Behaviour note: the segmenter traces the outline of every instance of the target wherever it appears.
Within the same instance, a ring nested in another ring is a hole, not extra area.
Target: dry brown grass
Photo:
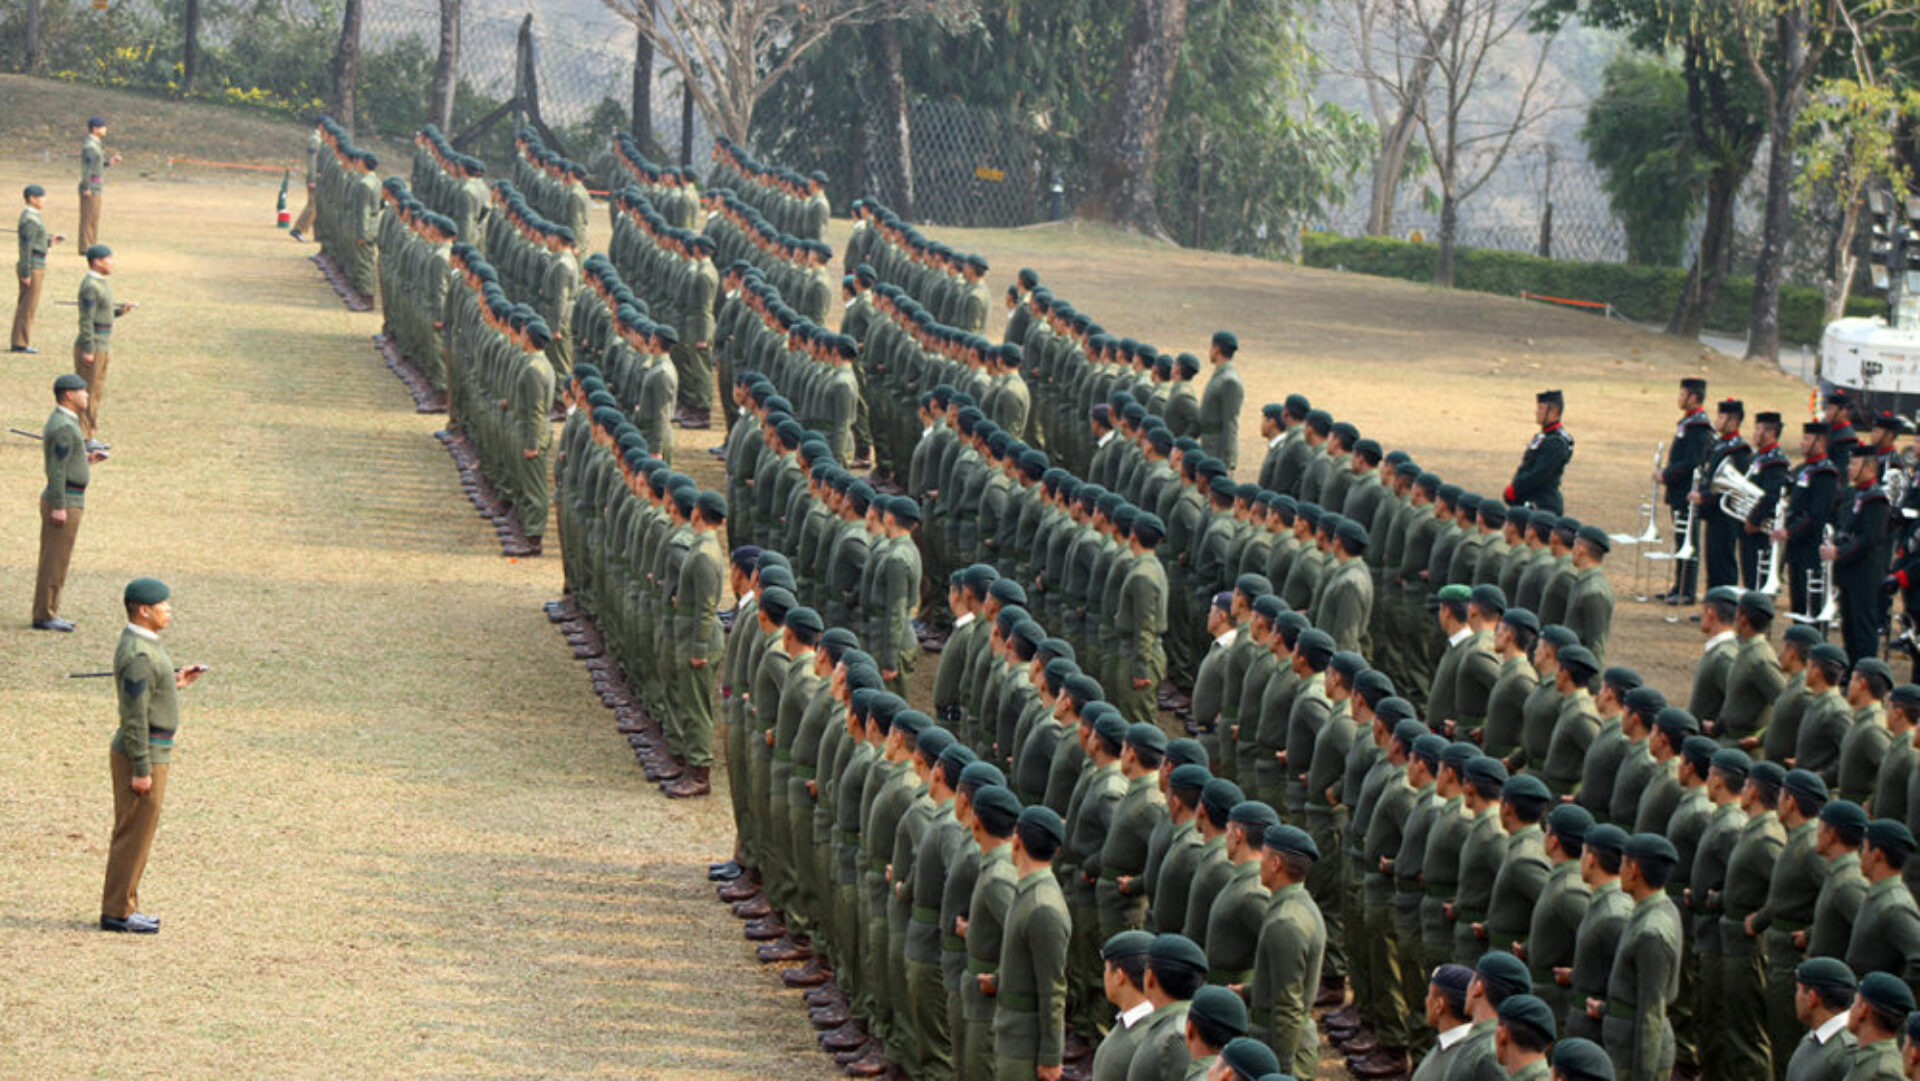
[[[81,629],[69,638],[27,632],[39,452],[16,436],[0,447],[13,510],[0,518],[7,660],[0,684],[8,724],[0,869],[9,962],[0,978],[0,1076],[677,1077],[711,1070],[774,1078],[828,1077],[794,997],[757,969],[699,872],[731,837],[724,799],[676,805],[651,792],[538,608],[558,587],[558,561],[506,562],[457,490],[447,458],[367,344],[376,320],[347,313],[272,220],[272,191],[247,178],[199,185],[141,183],[126,175],[108,192],[105,238],[121,252],[115,292],[146,304],[122,326],[103,423],[116,457],[98,471],[65,608]],[[1567,388],[1579,450],[1568,487],[1574,513],[1617,529],[1634,524],[1652,444],[1671,430],[1673,380],[1700,371],[1756,408],[1801,409],[1806,391],[1784,378],[1617,325],[1504,300],[1185,252],[1092,230],[1052,227],[1010,232],[939,231],[993,260],[998,284],[1026,264],[1113,330],[1172,348],[1196,348],[1217,325],[1239,330],[1252,403],[1294,390],[1486,492],[1501,486],[1531,431],[1531,393],[1543,384]],[[108,826],[105,748],[114,720],[108,687],[60,677],[109,662],[123,581],[153,572],[176,587],[175,658],[215,668],[190,694],[172,791],[145,896],[168,928],[157,940],[112,938],[91,930]],[[9,424],[37,428],[69,346],[79,259],[57,252],[39,331],[44,354],[0,364]],[[1678,693],[1696,636],[1630,604],[1620,612],[1614,651]],[[72,228],[62,139],[51,166],[9,138],[0,192],[51,176],[53,227]],[[707,485],[718,483],[717,465],[693,449],[720,438],[716,429],[680,459]]]

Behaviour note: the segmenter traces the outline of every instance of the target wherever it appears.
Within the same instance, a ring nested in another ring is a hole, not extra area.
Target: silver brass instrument
[[[1759,552],[1756,564],[1756,572],[1760,579],[1758,591],[1769,597],[1777,596],[1781,590],[1780,571],[1783,560],[1783,542],[1772,538],[1772,533],[1785,530],[1785,500],[1781,500],[1768,527],[1768,544]]]
[[[1838,616],[1838,594],[1834,587],[1832,561],[1823,559],[1818,572],[1807,582],[1807,603],[1810,607],[1817,606],[1815,614],[1791,613],[1789,617],[1793,622],[1814,625],[1824,629],[1832,624]],[[1834,527],[1830,524],[1823,527],[1822,547],[1835,543]]]
[[[1681,533],[1682,539],[1681,548],[1671,556],[1677,562],[1689,562],[1695,558],[1695,533],[1698,522],[1698,503],[1690,498],[1687,502],[1684,510],[1675,514],[1675,529]],[[1698,491],[1700,478],[1705,469],[1704,464],[1695,470],[1690,488],[1690,494]]]
[[[1660,502],[1660,482],[1656,479],[1653,483],[1651,494],[1641,507],[1644,523],[1642,531],[1637,534],[1612,534],[1609,539],[1617,546],[1645,546],[1655,544],[1659,538],[1657,515]],[[1666,558],[1665,553],[1644,552],[1634,584],[1635,601],[1646,602],[1649,598],[1651,567],[1649,561]],[[1659,441],[1653,455],[1653,470],[1656,475],[1661,471],[1666,443]]]
[[[1882,479],[1882,484],[1888,494],[1895,518],[1913,519],[1916,515],[1913,511],[1904,507],[1905,496],[1913,480],[1899,458],[1895,456]]]
[[[1736,519],[1745,520],[1764,497],[1766,493],[1759,485],[1736,470],[1730,458],[1723,458],[1709,482],[1709,493],[1718,496],[1720,509],[1725,514]]]

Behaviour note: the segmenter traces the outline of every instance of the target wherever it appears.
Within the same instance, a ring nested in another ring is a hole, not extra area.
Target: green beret
[[[1561,624],[1548,624],[1541,627],[1540,638],[1557,651],[1572,646],[1581,644],[1578,635],[1569,628]]]
[[[1266,594],[1255,599],[1252,606],[1254,613],[1271,621],[1277,621],[1286,610],[1284,601],[1275,594]]]
[[[1813,626],[1806,624],[1792,624],[1783,633],[1783,641],[1797,645],[1809,650],[1823,641],[1819,631]]]
[[[1239,348],[1237,337],[1234,333],[1222,330],[1214,333],[1211,340],[1212,344],[1231,354]]]
[[[820,632],[825,630],[824,621],[817,611],[807,607],[794,607],[788,611],[783,622],[784,626],[799,631],[809,631]]]
[[[1558,1035],[1552,1010],[1544,1001],[1530,993],[1512,995],[1500,1002],[1497,1010],[1500,1023],[1510,1027],[1523,1026],[1532,1030],[1541,1037],[1543,1043],[1551,1043]]]
[[[1741,591],[1731,586],[1717,586],[1707,591],[1703,599],[1712,602],[1723,603],[1737,607],[1741,598]]]
[[[1475,744],[1464,741],[1451,741],[1441,756],[1443,763],[1453,766],[1464,774],[1466,766],[1476,758],[1481,756],[1479,749]]]
[[[1776,791],[1782,787],[1786,779],[1786,769],[1779,764],[1771,761],[1760,761],[1752,764],[1749,771],[1749,780],[1763,785]]]
[[[1522,607],[1509,607],[1502,614],[1501,618],[1503,622],[1538,635],[1541,629],[1541,625],[1536,614],[1530,610]]]
[[[1741,594],[1738,605],[1740,609],[1760,614],[1770,619],[1774,617],[1776,613],[1774,598],[1769,594],[1755,590],[1751,590]]]
[[[1890,700],[1895,704],[1913,710],[1920,707],[1920,684],[1904,683],[1893,688],[1890,695]]]
[[[892,728],[916,739],[926,730],[933,726],[932,719],[922,712],[911,709],[902,709],[893,717]]]
[[[1649,863],[1670,865],[1677,864],[1679,857],[1676,847],[1663,835],[1648,832],[1635,834],[1628,838],[1625,848],[1625,856],[1643,864]]]
[[[1141,930],[1123,930],[1109,937],[1101,947],[1102,960],[1115,961],[1131,957],[1142,957],[1147,956],[1154,940],[1154,935]]]
[[[1156,725],[1142,722],[1129,725],[1125,731],[1125,743],[1164,754],[1168,746],[1168,736]]]
[[[1491,951],[1481,957],[1474,967],[1476,974],[1484,986],[1488,987],[1490,1000],[1504,1001],[1507,997],[1531,992],[1532,985],[1531,973],[1526,964],[1513,954],[1503,951]]]
[[[1408,700],[1398,695],[1394,695],[1382,699],[1374,705],[1375,715],[1396,723],[1408,719],[1418,720],[1419,714]]]
[[[1472,599],[1473,589],[1465,584],[1453,583],[1440,588],[1437,595],[1438,599],[1443,602],[1467,602]]]
[[[1353,677],[1354,688],[1358,691],[1381,700],[1394,694],[1395,688],[1389,675],[1377,669],[1364,668]],[[1378,710],[1376,705],[1375,711],[1377,716]]]
[[[1670,740],[1676,744],[1683,742],[1686,737],[1700,733],[1699,721],[1689,712],[1676,706],[1668,706],[1658,711],[1654,718],[1654,727],[1667,734]]]
[[[1830,795],[1826,783],[1820,775],[1806,769],[1794,769],[1786,774],[1782,784],[1783,789],[1800,800],[1803,806],[1807,804],[1824,805]]]
[[[1594,826],[1587,833],[1583,842],[1585,847],[1617,855],[1624,854],[1628,840],[1627,833],[1620,827],[1609,823]]]
[[[1562,803],[1554,807],[1547,816],[1547,827],[1550,832],[1566,841],[1583,842],[1595,823],[1594,817],[1586,808],[1574,803]]]
[[[1829,643],[1823,642],[1812,647],[1809,654],[1810,658],[1814,661],[1829,665],[1837,665],[1844,671],[1848,665],[1848,656],[1842,647]]]
[[[23,198],[44,197],[45,193],[45,188],[38,184],[29,184],[24,187],[23,194]]]
[[[1181,966],[1203,974],[1209,967],[1204,950],[1194,942],[1177,933],[1163,933],[1155,936],[1147,954],[1151,961],[1157,964]]]
[[[1742,785],[1753,764],[1751,758],[1744,752],[1736,748],[1724,748],[1715,752],[1711,760],[1711,768],[1722,771],[1735,778]]]
[[[1914,1010],[1915,1002],[1912,992],[1904,980],[1888,972],[1869,972],[1859,980],[1857,992],[1859,997],[1880,1013],[1903,1018]]]
[[[1900,863],[1918,847],[1911,831],[1904,823],[1893,819],[1882,818],[1870,821],[1865,832],[1865,840],[1876,848],[1892,855],[1896,854],[1901,858],[1895,862]]]
[[[1859,804],[1849,800],[1836,799],[1824,804],[1819,813],[1819,820],[1833,829],[1849,844],[1857,844],[1863,837],[1868,824],[1866,812]]]
[[[1064,822],[1059,814],[1045,805],[1032,805],[1019,812],[1018,826],[1037,829],[1057,844],[1064,843],[1066,830]]]
[[[1255,597],[1274,593],[1272,582],[1263,575],[1255,573],[1247,573],[1238,576],[1235,583],[1235,591]]]
[[[965,764],[960,775],[960,784],[974,786],[977,790],[992,786],[1004,786],[1006,782],[1005,774],[995,765],[987,761],[975,760]],[[1018,808],[1016,801],[1015,814]]]
[[[110,257],[114,254],[107,245],[97,243],[85,249],[84,256],[89,261]]]
[[[931,722],[917,732],[915,739],[917,751],[926,758],[936,759],[955,742],[954,734]],[[897,717],[894,724],[898,726],[901,718]]]
[[[1297,827],[1284,824],[1275,824],[1266,828],[1263,834],[1263,840],[1266,847],[1279,851],[1306,857],[1317,861],[1321,856],[1318,846],[1309,834]]]
[[[1317,628],[1310,628],[1301,632],[1295,644],[1295,651],[1304,654],[1311,660],[1330,660],[1335,650],[1335,643],[1331,635]]]
[[[1877,657],[1865,657],[1854,664],[1854,673],[1870,675],[1879,679],[1890,687],[1894,682],[1896,677],[1887,662]]]
[[[1169,741],[1167,748],[1167,760],[1177,767],[1190,764],[1198,765],[1204,768],[1210,768],[1210,757],[1204,746],[1194,739],[1187,737],[1181,737]]]
[[[52,388],[56,398],[60,395],[71,391],[87,389],[86,380],[74,373],[62,373],[54,380]]]
[[[1212,775],[1206,766],[1196,763],[1186,763],[1175,766],[1169,773],[1169,787],[1174,788],[1203,790],[1212,779]]]
[[[1018,798],[1007,787],[996,785],[989,785],[979,789],[972,798],[975,815],[990,827],[998,826],[1003,829],[1016,821],[1022,811]]]
[[[1224,778],[1214,777],[1206,783],[1203,790],[1202,803],[1210,812],[1219,812],[1212,817],[1227,817],[1238,804],[1246,801],[1243,790],[1232,781]]]
[[[1622,698],[1623,705],[1632,712],[1643,717],[1655,715],[1666,706],[1667,699],[1657,688],[1644,685],[1630,689]]]
[[[1837,958],[1821,956],[1803,961],[1795,970],[1796,982],[1809,987],[1838,990],[1850,993],[1857,989],[1858,983],[1855,975],[1847,965]]]
[[[702,491],[696,499],[696,505],[705,517],[711,520],[722,520],[726,517],[728,510],[726,499],[722,494],[716,491]]]
[[[1568,1081],[1615,1081],[1616,1075],[1614,1064],[1605,1050],[1591,1040],[1579,1037],[1571,1037],[1555,1042],[1550,1056],[1552,1069]]]
[[[1497,614],[1503,613],[1508,606],[1507,598],[1499,586],[1491,583],[1485,583],[1472,587],[1469,595],[1471,603],[1480,608]]]
[[[130,581],[125,588],[123,599],[125,604],[154,605],[167,601],[170,595],[170,588],[158,578],[142,577]]]
[[[1558,662],[1574,676],[1577,682],[1585,683],[1599,670],[1599,661],[1588,648],[1578,644],[1557,647],[1556,654]]]
[[[1411,752],[1420,739],[1432,733],[1421,721],[1413,718],[1403,718],[1391,724],[1393,739]]]
[[[1611,539],[1605,531],[1596,525],[1588,524],[1582,526],[1576,534],[1578,539],[1586,541],[1603,553],[1610,552]]]
[[[1222,986],[1210,984],[1199,988],[1189,1005],[1188,1016],[1237,1035],[1245,1034],[1249,1027],[1249,1017],[1245,1002],[1239,995]]]
[[[1330,667],[1343,676],[1350,684],[1361,673],[1368,670],[1366,658],[1357,652],[1351,651],[1337,651],[1331,656]]]
[[[938,757],[940,763],[951,766],[956,772],[963,775],[966,766],[976,763],[978,756],[971,748],[956,740],[940,751]]]
[[[1509,781],[1508,771],[1503,762],[1490,756],[1480,755],[1467,762],[1463,774],[1468,781],[1503,786]]]
[[[1370,539],[1367,529],[1360,522],[1343,518],[1338,525],[1334,535],[1352,547],[1363,549],[1368,546]]]
[[[918,523],[922,520],[920,508],[918,502],[909,496],[897,496],[888,503],[886,508],[891,514],[904,522],[913,523]]]
[[[1244,799],[1230,808],[1229,821],[1248,827],[1249,835],[1257,840],[1263,838],[1265,831],[1279,822],[1279,817],[1272,807],[1266,803],[1258,800]]]
[[[1429,732],[1417,739],[1413,746],[1414,753],[1436,767],[1449,745],[1445,737],[1435,733]]]
[[[1219,1058],[1242,1081],[1259,1081],[1267,1075],[1279,1072],[1280,1065],[1274,1051],[1265,1043],[1252,1038],[1242,1036],[1230,1041],[1220,1053]]]
[[[1103,740],[1118,744],[1124,744],[1128,734],[1128,724],[1115,709],[1110,711],[1100,711],[1093,723],[1094,730]],[[1086,713],[1093,712],[1090,704]]]
[[[1523,774],[1507,779],[1502,791],[1502,800],[1520,799],[1525,800],[1536,800],[1543,803],[1552,799],[1552,794],[1539,778],[1531,774]]]

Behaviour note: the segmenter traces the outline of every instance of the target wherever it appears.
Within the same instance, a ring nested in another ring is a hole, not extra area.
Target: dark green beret
[[[887,506],[887,511],[904,522],[913,523],[918,523],[922,520],[920,508],[918,502],[909,496],[897,496],[890,501]]]
[[[1665,695],[1655,687],[1642,685],[1631,689],[1622,698],[1623,705],[1637,715],[1646,716],[1655,715],[1666,706],[1667,701]]]
[[[1147,956],[1154,940],[1154,935],[1141,930],[1123,930],[1109,937],[1101,946],[1101,957],[1107,961],[1115,961],[1131,957],[1142,957]]]
[[[1263,405],[1261,411],[1263,416],[1279,421],[1285,414],[1285,404],[1276,402],[1271,402]]]
[[[1150,512],[1141,512],[1134,517],[1132,529],[1137,537],[1144,532],[1153,534],[1156,540],[1165,537],[1167,533],[1167,527],[1159,516]]]
[[[1441,760],[1449,745],[1445,737],[1435,733],[1429,732],[1417,739],[1413,745],[1414,753],[1430,763],[1436,764]]]
[[[1806,624],[1792,624],[1783,633],[1783,641],[1810,649],[1823,641],[1819,631],[1813,626]]]
[[[1234,333],[1222,330],[1214,333],[1212,337],[1212,344],[1230,353],[1236,351],[1239,347],[1237,337]]]
[[[1022,811],[1018,798],[1008,789],[999,785],[989,785],[979,789],[972,798],[974,813],[990,826],[997,825],[1004,826],[1017,820]],[[985,763],[974,763],[979,766]]]
[[[1538,635],[1541,629],[1541,625],[1535,613],[1528,609],[1521,607],[1509,607],[1502,614],[1501,618],[1503,622]]]
[[[1624,854],[1628,840],[1627,834],[1621,827],[1611,824],[1600,824],[1591,828],[1587,833],[1583,842],[1586,848],[1593,849],[1618,855]]]
[[[938,755],[939,762],[952,768],[962,775],[967,766],[976,762],[978,757],[971,748],[956,740],[940,751]]]
[[[1599,670],[1599,662],[1590,650],[1578,643],[1556,648],[1556,655],[1561,666],[1568,669],[1578,682],[1589,680]]]
[[[1504,786],[1508,780],[1508,771],[1505,765],[1499,760],[1490,756],[1480,755],[1467,762],[1463,772],[1464,777],[1470,781]]]
[[[893,716],[892,725],[893,729],[915,738],[916,742],[921,734],[934,725],[932,719],[922,712],[911,709],[902,709]]]
[[[1245,1002],[1239,995],[1222,986],[1210,984],[1199,988],[1189,1005],[1188,1016],[1207,1023],[1213,1027],[1238,1035],[1244,1034],[1249,1028],[1249,1017]]]
[[[1749,771],[1749,780],[1763,785],[1777,791],[1782,787],[1786,779],[1786,769],[1778,763],[1767,761],[1760,761],[1752,764]]]
[[[1420,721],[1412,718],[1405,718],[1392,723],[1392,737],[1411,752],[1420,739],[1433,733]]]
[[[1039,830],[1056,844],[1063,843],[1065,838],[1065,825],[1059,814],[1045,805],[1032,805],[1021,811],[1018,818],[1018,825]]]
[[[1335,650],[1335,640],[1327,633],[1317,628],[1310,628],[1301,632],[1295,644],[1295,651],[1306,655],[1311,659],[1330,660]]]
[[[1897,862],[1904,862],[1904,858],[1912,853],[1917,846],[1913,833],[1904,823],[1893,819],[1881,818],[1870,821],[1865,832],[1865,840],[1876,848],[1901,857]]]
[[[1279,817],[1272,807],[1266,803],[1258,800],[1243,799],[1230,809],[1229,821],[1248,827],[1248,834],[1255,839],[1262,838],[1266,830],[1279,823]]]
[[[1204,768],[1210,768],[1210,757],[1204,746],[1194,739],[1187,737],[1181,737],[1169,741],[1167,748],[1167,759],[1177,767],[1187,765],[1198,765]]]
[[[1169,775],[1169,787],[1174,788],[1203,790],[1213,778],[1209,769],[1204,765],[1197,763],[1183,763],[1175,766]]]
[[[711,519],[723,519],[727,516],[728,507],[725,497],[717,491],[702,491],[696,501],[696,505],[703,515]]]
[[[1520,799],[1525,800],[1536,800],[1544,803],[1552,799],[1552,794],[1539,778],[1531,774],[1523,774],[1507,779],[1502,791],[1502,800]]]
[[[942,753],[956,741],[952,733],[936,724],[930,722],[917,732],[915,740],[917,750],[926,758],[938,759]],[[895,725],[899,726],[901,718],[896,716]]]
[[[1742,594],[1737,588],[1730,586],[1719,586],[1708,590],[1703,600],[1737,606],[1739,604]]]
[[[1579,636],[1570,628],[1558,623],[1543,625],[1540,634],[1541,639],[1557,651],[1570,646],[1581,644]]]
[[[1875,677],[1890,686],[1894,683],[1896,678],[1890,666],[1887,662],[1877,657],[1866,657],[1856,662],[1854,666],[1854,674],[1864,674]]]
[[[1830,796],[1826,783],[1820,775],[1806,769],[1794,769],[1786,774],[1782,784],[1783,789],[1805,803],[1823,805]]]
[[[1834,799],[1822,806],[1818,816],[1820,821],[1834,829],[1848,843],[1858,843],[1863,836],[1869,821],[1865,811],[1858,803],[1843,799]]]
[[[1263,834],[1264,845],[1268,848],[1317,860],[1322,856],[1318,847],[1310,835],[1298,827],[1277,823],[1266,828]]]
[[[1198,972],[1207,972],[1209,967],[1204,950],[1191,940],[1174,933],[1163,933],[1154,936],[1148,956],[1155,963],[1180,966]]]
[[[1694,765],[1699,775],[1703,777],[1711,766],[1713,758],[1720,748],[1715,740],[1700,734],[1686,737],[1680,749],[1683,758]]]
[[[1773,597],[1766,593],[1755,590],[1750,590],[1741,594],[1738,604],[1739,609],[1760,614],[1770,619],[1775,616],[1776,610]]]
[[[1487,611],[1495,613],[1503,613],[1508,606],[1507,598],[1499,586],[1489,583],[1473,586],[1470,592],[1470,599],[1473,604]]]
[[[125,588],[123,599],[125,604],[154,605],[167,601],[170,595],[170,588],[160,579],[149,577],[141,577],[130,581]]]
[[[1284,602],[1276,594],[1267,594],[1255,599],[1252,606],[1255,613],[1272,621],[1277,621],[1286,610]]]
[[[1255,573],[1238,575],[1235,584],[1236,591],[1246,594],[1251,598],[1274,593],[1272,582],[1266,576]]]
[[[1374,699],[1382,700],[1393,695],[1395,690],[1391,677],[1378,669],[1364,668],[1353,677],[1354,689]]]
[[[1418,720],[1419,715],[1410,702],[1402,696],[1394,695],[1382,699],[1373,707],[1376,715],[1395,723],[1409,719]]]
[[[1616,1075],[1614,1064],[1605,1050],[1591,1040],[1579,1037],[1571,1037],[1555,1042],[1550,1058],[1552,1070],[1568,1081],[1615,1081]]]
[[[1699,721],[1689,712],[1676,706],[1668,706],[1658,711],[1653,722],[1655,728],[1667,734],[1670,740],[1676,744],[1683,742],[1686,737],[1700,733]]]
[[[1583,842],[1595,823],[1593,816],[1587,809],[1575,803],[1562,803],[1554,807],[1547,816],[1547,829],[1564,840]]]
[[[1335,534],[1338,538],[1352,546],[1364,549],[1369,543],[1370,539],[1367,529],[1357,521],[1343,518],[1336,529]]]
[[[84,253],[85,258],[90,261],[113,256],[113,250],[105,244],[97,243],[88,247]]]
[[[1368,670],[1366,658],[1358,652],[1350,651],[1335,651],[1330,660],[1330,667],[1343,676],[1350,684],[1361,673]]]
[[[1838,665],[1844,670],[1848,664],[1848,656],[1842,647],[1829,643],[1823,642],[1812,647],[1809,654],[1810,658],[1814,661],[1829,665]]]
[[[1552,1009],[1541,999],[1529,993],[1509,995],[1498,1005],[1499,1022],[1510,1027],[1526,1027],[1542,1037],[1542,1043],[1551,1043],[1558,1035]]]
[[[1860,979],[1857,991],[1859,997],[1880,1013],[1903,1018],[1914,1010],[1915,1002],[1912,992],[1904,980],[1890,973],[1877,971],[1868,973]]]
[[[1650,833],[1637,833],[1629,837],[1625,849],[1626,856],[1640,863],[1651,863],[1671,865],[1677,864],[1679,857],[1676,847],[1663,835]]]
[[[1906,683],[1894,687],[1890,695],[1890,699],[1893,703],[1910,709],[1920,708],[1920,684]]]
[[[61,373],[53,382],[53,393],[57,396],[64,393],[88,388],[85,379],[74,373]]]
[[[1107,711],[1099,711],[1093,723],[1094,731],[1104,740],[1119,744],[1124,744],[1128,734],[1128,726],[1117,710]],[[1090,704],[1085,713],[1093,712]]]
[[[1219,1056],[1220,1061],[1230,1068],[1236,1077],[1244,1081],[1259,1081],[1267,1075],[1279,1072],[1280,1065],[1274,1051],[1265,1043],[1245,1036],[1235,1038],[1224,1047]]]
[[[1168,746],[1168,736],[1156,725],[1142,722],[1129,725],[1125,731],[1125,743],[1139,748],[1143,748],[1164,754]]]
[[[1724,748],[1715,752],[1711,761],[1711,768],[1722,771],[1734,779],[1737,784],[1743,784],[1753,764],[1751,758],[1744,752],[1736,748]]]
[[[1243,791],[1236,783],[1224,778],[1215,777],[1207,782],[1203,790],[1202,803],[1211,812],[1218,812],[1214,817],[1229,815],[1237,805],[1247,801]]]
[[[40,197],[44,197],[45,193],[44,187],[38,184],[27,184],[23,190],[23,198]]]
[[[1797,982],[1808,987],[1830,989],[1851,993],[1857,989],[1858,983],[1855,975],[1847,965],[1837,958],[1821,956],[1805,960],[1795,969],[1795,977]]]
[[[1442,755],[1443,764],[1451,765],[1464,773],[1466,766],[1475,759],[1481,756],[1479,749],[1475,744],[1464,741],[1451,741]]]
[[[1441,602],[1469,602],[1472,598],[1473,592],[1472,588],[1464,584],[1452,583],[1441,588],[1436,595]]]
[[[1489,998],[1497,997],[1503,1001],[1507,997],[1531,992],[1532,985],[1531,973],[1526,964],[1513,954],[1503,951],[1491,951],[1481,957],[1474,967],[1477,976],[1490,992]]]
[[[990,786],[1005,786],[1006,780],[1003,771],[988,761],[975,760],[966,764],[962,770],[959,783],[983,789]],[[1015,801],[1015,814],[1019,806]],[[978,803],[976,792],[976,809]]]
[[[1578,539],[1586,541],[1603,553],[1609,552],[1611,547],[1611,538],[1604,530],[1595,525],[1589,524],[1581,526],[1576,535]]]

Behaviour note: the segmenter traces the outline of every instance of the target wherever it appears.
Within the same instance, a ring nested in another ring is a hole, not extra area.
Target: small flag
[[[290,170],[285,170],[283,174],[283,179],[279,191],[277,201],[277,227],[281,229],[290,229],[290,215],[288,207],[288,193],[290,178]]]

